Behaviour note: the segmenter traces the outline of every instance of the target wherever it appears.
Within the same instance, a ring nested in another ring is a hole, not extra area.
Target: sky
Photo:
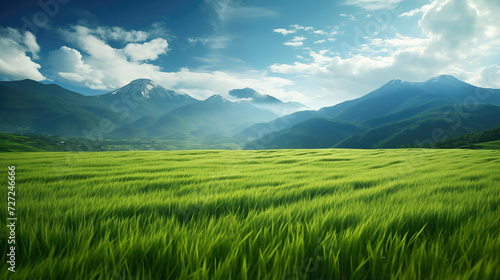
[[[229,90],[249,87],[282,100],[300,102],[314,109],[329,106],[364,95],[393,79],[412,81],[424,81],[438,75],[447,74],[478,86],[500,89],[500,1],[478,0],[313,0],[306,1],[294,0],[220,0],[146,1],[124,0],[99,1],[89,0],[43,0],[37,1],[5,0],[0,11],[0,80],[30,79],[46,83],[55,83],[72,90],[89,95],[100,94],[114,90],[137,78],[148,78],[167,88],[181,91],[201,99],[217,94],[228,97]]]

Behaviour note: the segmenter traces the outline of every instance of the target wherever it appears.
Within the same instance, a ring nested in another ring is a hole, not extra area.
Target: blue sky
[[[214,0],[184,1],[86,1],[64,0],[20,1],[7,0],[0,13],[0,79],[5,80],[16,80],[28,78],[46,83],[55,83],[86,94],[104,93],[120,87],[137,78],[149,78],[168,88],[179,90],[201,99],[217,93],[226,96],[230,89],[249,87],[263,93],[272,95],[285,101],[299,101],[315,109],[362,96],[393,79],[422,81],[441,74],[450,74],[475,85],[500,88],[500,18],[500,2],[483,0],[408,0],[274,1]]]

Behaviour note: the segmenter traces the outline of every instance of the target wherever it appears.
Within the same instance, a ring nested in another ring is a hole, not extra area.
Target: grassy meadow
[[[5,253],[1,255],[0,279],[283,279],[500,279],[500,150],[429,150],[423,149],[367,150],[328,149],[318,150],[213,151],[63,152],[1,153],[0,161],[3,169],[0,216],[7,217],[7,166],[16,165],[16,190],[17,242],[16,273],[8,272]],[[1,228],[0,248],[7,253],[7,226]]]

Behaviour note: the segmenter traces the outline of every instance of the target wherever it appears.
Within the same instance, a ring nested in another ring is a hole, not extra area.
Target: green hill
[[[475,132],[491,128],[497,126],[500,120],[500,107],[492,105],[478,105],[477,109],[473,114],[469,114],[462,117],[457,113],[444,117],[443,113],[453,108],[451,107],[442,107],[434,110],[428,113],[422,114],[400,121],[386,124],[368,131],[366,133],[352,136],[334,146],[341,148],[397,148],[404,145],[418,145],[423,142],[434,144],[440,140],[444,140],[447,137],[456,137],[468,133]],[[457,126],[457,120],[460,120],[460,125]]]
[[[256,140],[249,142],[245,147],[245,149],[302,149],[323,148],[327,148],[332,146],[346,138],[352,135],[364,132],[367,129],[354,124],[333,120],[329,120],[320,118],[314,118],[297,124],[287,129],[282,130],[278,132],[268,134]]]
[[[28,143],[30,142],[28,137],[17,136],[5,133],[0,132],[0,152],[30,152],[43,151],[43,150],[32,146]]]

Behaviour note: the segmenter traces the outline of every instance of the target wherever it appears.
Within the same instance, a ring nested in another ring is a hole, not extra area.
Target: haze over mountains
[[[204,143],[232,143],[246,149],[291,148],[395,148],[427,141],[437,141],[444,138],[488,129],[500,125],[500,90],[478,88],[447,75],[417,83],[393,80],[376,90],[362,97],[315,111],[297,102],[283,102],[270,95],[260,93],[250,88],[230,90],[229,95],[237,100],[231,101],[217,94],[204,100],[198,100],[184,93],[166,89],[148,79],[138,79],[119,89],[99,96],[85,96],[56,85],[47,85],[29,80],[9,82],[0,82],[0,116],[4,121],[0,126],[0,131],[21,134],[31,133],[79,137],[95,137],[96,133],[107,139],[174,139],[178,141],[195,141],[202,149]]]

